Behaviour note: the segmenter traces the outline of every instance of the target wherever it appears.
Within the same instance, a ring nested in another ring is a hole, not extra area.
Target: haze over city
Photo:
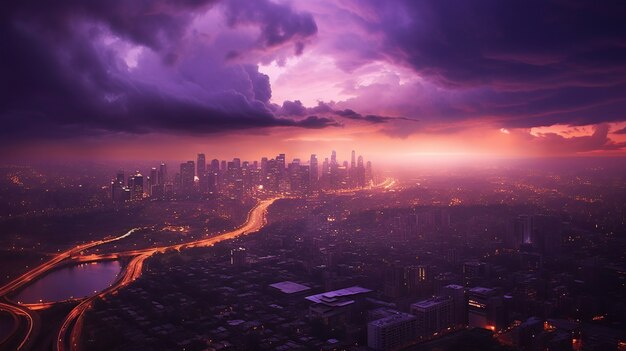
[[[565,1],[261,0],[27,1],[4,2],[0,11],[0,350],[506,350],[535,351],[626,350],[626,25],[626,7],[619,1]]]

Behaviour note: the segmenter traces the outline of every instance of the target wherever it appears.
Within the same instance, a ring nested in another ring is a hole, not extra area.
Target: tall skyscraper
[[[130,200],[129,193],[127,190],[130,190],[124,186],[125,182],[124,172],[120,170],[117,173],[115,179],[111,181],[111,198],[114,203],[121,203]]]
[[[372,168],[372,164],[370,160],[366,163],[365,174],[365,179],[366,185],[369,185],[373,180]]]
[[[152,196],[153,192],[153,188],[158,184],[158,171],[156,167],[152,167],[150,172],[149,179],[149,186],[148,191],[151,196]]]
[[[197,156],[197,168],[196,175],[200,178],[204,176],[206,172],[206,161],[205,154],[201,153],[200,152]]]
[[[351,162],[350,166],[351,168],[355,168],[356,166],[356,155],[355,150],[352,150],[351,155]]]
[[[158,184],[161,185],[165,185],[165,184],[167,180],[167,168],[165,163],[161,163],[159,169],[158,180]]]
[[[277,165],[281,174],[284,173],[286,165],[286,159],[285,154],[280,153],[276,158]]]
[[[365,173],[364,160],[362,156],[358,156],[357,167],[355,174],[357,182],[357,186],[362,187],[366,186],[365,181]]]
[[[131,191],[131,199],[134,201],[138,201],[142,199],[143,199],[144,185],[143,176],[138,170],[135,175],[131,176],[129,179],[129,187]]]
[[[180,168],[180,185],[181,189],[185,191],[189,191],[193,189],[194,181],[194,172],[195,168],[194,161],[188,161],[185,163],[181,163]]]
[[[206,158],[204,154],[201,153],[197,155],[196,176],[198,177],[199,185],[199,190],[203,193],[208,192],[208,178],[206,166]]]
[[[319,172],[317,155],[313,154],[310,157],[309,167],[310,183],[312,189],[316,189],[319,177]]]

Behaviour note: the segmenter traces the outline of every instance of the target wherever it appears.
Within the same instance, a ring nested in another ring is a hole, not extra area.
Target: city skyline
[[[65,0],[8,0],[0,6],[0,351],[118,351],[152,350],[223,351],[626,351],[626,5],[623,0]]]
[[[271,194],[287,194],[310,195],[322,191],[360,189],[373,186],[376,178],[370,161],[366,162],[362,155],[357,155],[355,150],[351,151],[350,160],[341,161],[334,150],[327,157],[323,157],[321,164],[316,154],[311,154],[309,160],[296,158],[289,162],[285,153],[279,154],[273,158],[263,157],[252,162],[235,157],[231,160],[207,159],[205,153],[198,153],[196,160],[190,160],[180,163],[179,172],[168,171],[167,163],[162,162],[157,166],[151,166],[146,178],[139,169],[128,173],[121,169],[117,171],[110,185],[110,198],[113,203],[122,203],[130,201],[139,201],[149,198],[163,199],[178,194],[192,195],[192,193],[215,196],[221,194],[240,199]]]

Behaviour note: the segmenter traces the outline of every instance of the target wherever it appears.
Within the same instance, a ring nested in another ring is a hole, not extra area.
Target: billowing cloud
[[[316,139],[351,140],[369,145],[372,140],[413,144],[440,148],[446,144],[464,147],[456,139],[494,133],[491,143],[508,143],[520,149],[562,154],[601,150],[622,150],[626,104],[626,7],[618,0],[599,3],[554,0],[544,1],[514,1],[482,0],[461,2],[396,0],[309,1],[243,0],[64,1],[60,3],[45,1],[12,1],[0,5],[0,29],[3,53],[0,57],[0,138],[5,144],[20,139],[46,139],[90,135],[153,134],[181,136],[230,133],[263,129],[266,135],[295,134],[302,140],[315,133]],[[532,134],[528,130],[555,125],[597,127],[590,135]]]
[[[372,40],[370,46],[363,47],[360,54],[370,58],[371,45],[377,45],[388,61],[410,67],[421,77],[437,89],[420,90],[424,84],[416,86],[413,96],[436,95],[434,103],[425,103],[441,110],[447,106],[460,111],[435,118],[457,117],[474,119],[489,116],[511,126],[530,126],[560,123],[583,124],[623,120],[626,105],[626,30],[623,21],[626,9],[620,1],[611,1],[600,4],[583,2],[549,1],[528,2],[524,1],[503,2],[495,0],[460,2],[399,0],[386,2],[368,1],[368,11],[360,10],[361,25],[371,31],[372,39],[377,34],[384,36],[384,40]]]
[[[272,47],[282,45],[288,43],[293,43],[297,55],[301,54],[304,48],[304,43],[317,32],[317,26],[311,14],[307,13],[296,13],[288,6],[271,2],[267,0],[256,1],[236,0],[231,0],[226,3],[226,15],[229,25],[234,26],[249,24],[259,26],[262,31],[258,39],[260,47]]]
[[[0,60],[0,70],[3,80],[0,101],[0,118],[4,124],[0,134],[3,140],[43,137],[67,137],[108,133],[143,133],[162,132],[194,134],[279,126],[309,128],[320,128],[339,125],[330,118],[309,117],[304,119],[277,117],[270,108],[271,89],[268,76],[259,72],[254,60],[231,62],[224,54],[229,48],[257,50],[283,45],[293,45],[301,54],[304,43],[317,29],[310,14],[296,12],[288,6],[264,1],[253,2],[225,1],[227,15],[216,15],[232,27],[247,26],[258,28],[261,34],[249,33],[232,40],[233,33],[208,33],[211,38],[194,26],[198,16],[214,10],[215,0],[177,1],[162,0],[133,3],[122,1],[69,1],[62,4],[21,2],[3,4],[0,29],[3,34],[3,54]],[[263,45],[250,47],[250,43],[258,41]]]

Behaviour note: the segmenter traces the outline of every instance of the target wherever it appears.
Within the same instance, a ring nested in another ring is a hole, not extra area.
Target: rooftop
[[[446,288],[457,289],[463,289],[463,286],[458,285],[454,284],[449,284],[451,285],[447,285]]]
[[[310,290],[310,287],[297,283],[290,281],[282,281],[284,282],[273,283],[275,284],[270,284],[269,286],[279,290],[283,293],[287,294],[291,294],[300,292],[308,290]]]
[[[475,287],[469,290],[471,293],[484,294],[488,294],[493,292],[494,290],[494,289],[482,287]]]
[[[386,317],[370,322],[371,325],[378,326],[380,327],[385,326],[392,325],[416,319],[417,318],[413,315],[409,314],[400,312],[397,312],[396,314]]]
[[[323,300],[327,301],[331,299],[340,297],[351,296],[359,294],[371,292],[372,290],[368,289],[358,286],[353,286],[351,287],[337,290],[309,296],[306,297],[307,300],[317,303],[321,303]]]
[[[424,309],[432,307],[443,303],[449,301],[449,299],[444,297],[441,297],[437,296],[439,297],[434,297],[414,303],[410,306],[413,306]]]

